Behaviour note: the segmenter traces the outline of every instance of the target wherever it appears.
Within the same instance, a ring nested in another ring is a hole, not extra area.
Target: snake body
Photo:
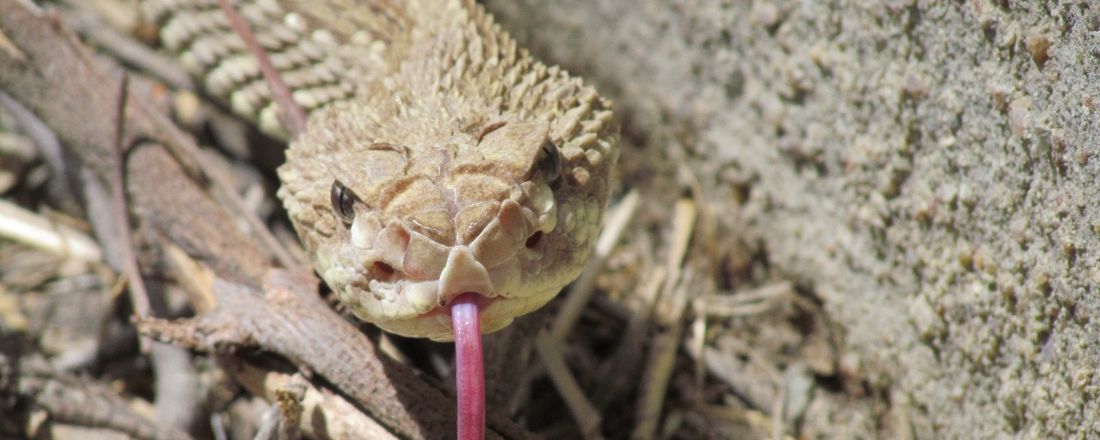
[[[473,0],[238,0],[237,7],[309,116],[308,128],[289,146],[286,163],[277,170],[282,185],[278,193],[319,274],[354,315],[396,334],[444,341],[454,338],[446,306],[461,293],[477,292],[484,332],[499,330],[518,316],[541,307],[579,274],[591,250],[609,197],[611,170],[618,158],[617,133],[608,101],[560,68],[543,65],[523,50]],[[278,134],[281,129],[270,94],[251,53],[231,29],[216,0],[144,0],[144,14],[160,26],[160,38],[203,83],[205,91],[224,100],[235,112],[257,121],[262,129]]]

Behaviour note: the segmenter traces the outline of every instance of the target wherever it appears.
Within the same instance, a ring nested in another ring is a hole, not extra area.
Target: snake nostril
[[[530,249],[536,247],[541,241],[543,235],[543,231],[537,231],[529,236],[525,243],[525,246]]]
[[[396,270],[389,264],[383,262],[377,261],[372,264],[372,271],[375,278],[384,280],[392,277]]]

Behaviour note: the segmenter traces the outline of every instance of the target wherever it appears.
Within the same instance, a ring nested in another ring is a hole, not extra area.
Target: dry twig
[[[539,333],[536,342],[536,348],[546,370],[577,424],[580,431],[586,439],[596,439],[603,438],[600,434],[601,418],[596,408],[589,402],[567,366],[557,341],[547,333]]]
[[[7,200],[0,200],[0,235],[17,242],[26,244],[54,254],[89,262],[96,262],[102,260],[102,253],[98,244],[86,235],[67,226],[53,222],[32,212],[30,212]]]
[[[693,294],[697,292],[697,284],[693,278],[684,276],[682,265],[693,234],[697,212],[695,204],[690,198],[678,201],[673,211],[671,247],[666,262],[666,267],[670,275],[665,281],[660,304],[656,311],[656,321],[664,330],[654,338],[647,360],[635,415],[636,423],[631,436],[635,439],[650,439],[655,437],[675,359],[682,335],[682,316],[688,301],[688,289]]]
[[[0,390],[0,392],[15,392],[27,398],[34,405],[47,411],[53,421],[91,427],[101,427],[124,433],[137,439],[154,440],[186,440],[192,438],[185,433],[159,421],[147,419],[135,413],[130,404],[101,385],[75,377],[55,372],[42,361],[32,358],[20,358],[16,353],[6,352],[0,355],[0,368],[20,373],[12,384],[13,389]]]

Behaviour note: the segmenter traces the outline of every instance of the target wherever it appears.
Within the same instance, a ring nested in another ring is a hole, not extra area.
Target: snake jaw
[[[419,315],[427,314],[440,307],[438,293],[439,289],[437,281],[424,281],[416,283],[410,283],[405,286],[401,293],[406,299],[411,306],[413,306]]]
[[[532,249],[525,247],[530,231],[540,231],[544,226],[538,224],[539,214],[517,184],[509,198],[497,203],[487,223],[482,222],[469,244],[444,244],[410,227],[408,219],[394,219],[384,226],[377,211],[361,209],[343,234],[345,244],[332,248],[345,264],[321,273],[356,315],[393,333],[442,340],[453,338],[449,314],[444,313],[457,296],[471,292],[476,294],[483,311],[483,331],[495,331],[511,322],[513,318],[543,303],[526,297],[531,289],[525,288],[523,266],[531,257]],[[456,242],[467,225],[453,228]],[[549,298],[553,292],[540,293],[538,298]],[[332,258],[317,260],[322,264]]]

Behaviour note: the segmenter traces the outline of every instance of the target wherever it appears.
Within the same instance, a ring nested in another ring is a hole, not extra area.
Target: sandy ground
[[[810,407],[800,424],[803,435],[941,438],[1086,438],[1100,435],[1097,365],[1100,303],[1097,299],[1100,180],[1100,128],[1096,113],[1100,100],[1100,10],[1082,1],[1025,2],[981,0],[938,2],[906,0],[848,2],[754,1],[487,1],[505,27],[538,56],[586,76],[616,100],[624,124],[623,189],[635,188],[663,207],[677,194],[658,181],[692,188],[720,224],[717,229],[748,245],[756,264],[749,280],[788,278],[821,302],[830,324],[839,330],[836,370],[825,375],[859,383],[860,393],[836,392]]]

